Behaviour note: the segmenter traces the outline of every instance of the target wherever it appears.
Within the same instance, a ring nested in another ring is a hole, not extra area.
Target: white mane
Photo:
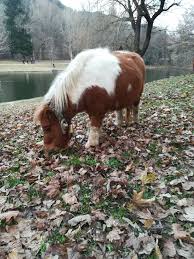
[[[120,71],[120,66],[118,70],[118,61],[111,53],[108,49],[99,48],[95,49],[86,50],[80,53],[72,60],[68,66],[65,71],[61,72],[56,78],[52,84],[49,90],[45,96],[44,101],[51,104],[57,113],[60,113],[64,111],[65,106],[68,102],[68,98],[74,103],[78,102],[81,95],[86,88],[92,86],[92,84],[88,85],[87,84],[92,82],[94,85],[98,85],[100,87],[109,88],[113,89],[112,82],[106,82],[105,84],[101,83],[101,77],[108,77],[107,71],[105,75],[101,76],[102,73],[104,69],[99,67],[99,63],[103,63],[107,70],[113,70],[114,73],[116,73],[115,76],[110,76],[114,80],[118,75]],[[100,78],[100,85],[97,84],[99,80],[95,83],[96,78]],[[94,60],[98,60],[96,61],[96,65],[92,65]],[[115,63],[117,66],[116,70],[113,68]],[[88,79],[86,74],[90,74]],[[109,63],[107,64],[106,60],[109,60]],[[90,64],[93,66],[91,68]],[[110,61],[112,62],[110,65]],[[95,71],[100,70],[102,71]]]

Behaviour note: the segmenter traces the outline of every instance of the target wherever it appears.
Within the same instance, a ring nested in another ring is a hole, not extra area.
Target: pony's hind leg
[[[121,110],[117,111],[116,110],[116,114],[115,125],[117,126],[121,126],[123,122],[123,111]]]
[[[139,103],[134,105],[133,106],[132,112],[133,114],[133,122],[138,124],[139,122]]]
[[[126,111],[126,115],[125,119],[126,125],[131,125],[133,122],[133,106],[132,108],[131,106],[127,108]]]

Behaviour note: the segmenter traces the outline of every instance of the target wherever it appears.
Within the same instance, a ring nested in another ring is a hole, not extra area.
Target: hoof
[[[92,142],[92,143],[88,141],[87,142],[85,145],[85,148],[89,149],[88,148],[97,146],[100,144],[97,142]]]
[[[124,124],[123,123],[119,121],[115,121],[114,125],[118,127],[120,127]]]
[[[133,126],[134,124],[134,122],[132,121],[128,121],[126,124],[126,126]]]
[[[44,142],[42,141],[39,142],[38,143],[37,141],[36,146],[41,147],[45,146],[44,145]]]

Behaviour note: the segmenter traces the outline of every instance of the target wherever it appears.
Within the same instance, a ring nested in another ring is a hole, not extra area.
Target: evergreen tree
[[[6,27],[8,34],[9,46],[12,57],[13,57],[18,54],[22,55],[23,59],[24,57],[32,55],[32,45],[31,36],[29,32],[27,31],[27,27],[29,19],[28,15],[27,6],[24,1],[25,0],[4,0],[5,6],[5,13],[7,18],[6,21]]]

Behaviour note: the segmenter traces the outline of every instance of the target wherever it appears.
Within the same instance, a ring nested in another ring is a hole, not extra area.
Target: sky
[[[177,26],[179,23],[183,18],[184,11],[192,6],[192,3],[194,6],[194,1],[192,0],[182,0],[181,7],[173,7],[167,12],[161,14],[156,20],[154,24],[156,26],[160,26],[164,28],[166,28],[170,31],[175,31]],[[76,10],[82,10],[84,6],[85,8],[86,6],[87,9],[89,0],[60,0],[63,4]]]

